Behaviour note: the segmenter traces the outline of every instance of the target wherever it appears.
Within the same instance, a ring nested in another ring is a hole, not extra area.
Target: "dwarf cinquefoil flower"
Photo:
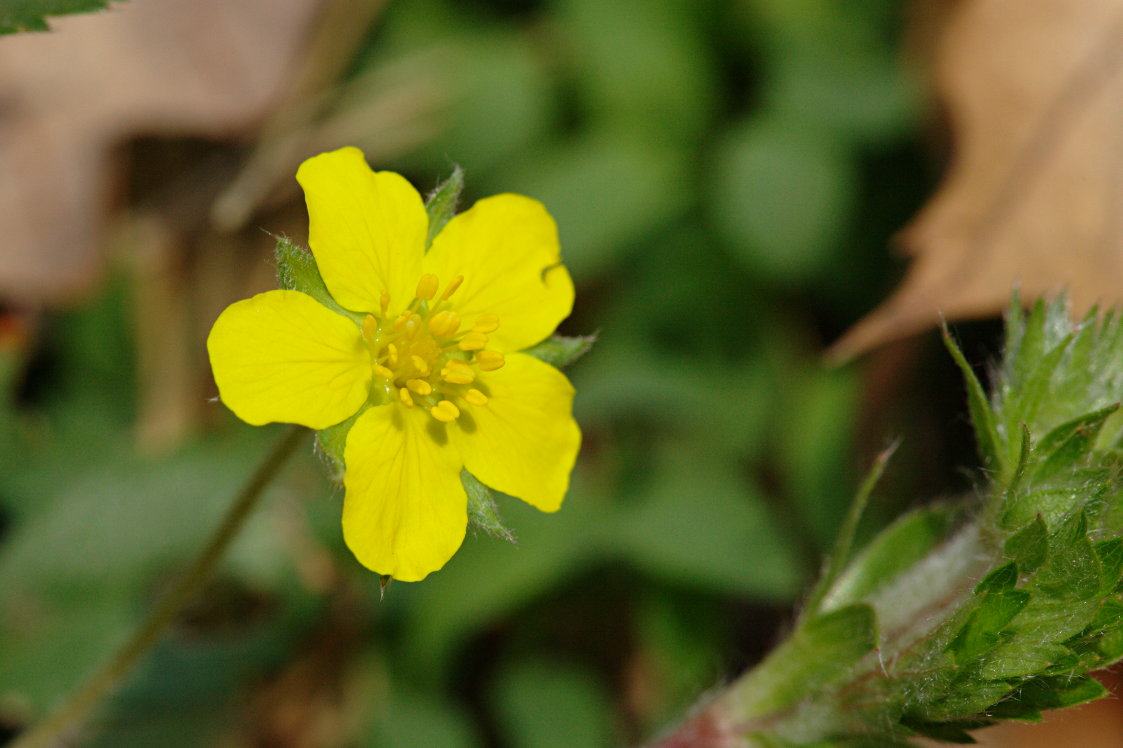
[[[371,171],[357,149],[347,148],[308,159],[296,173],[310,212],[309,244],[327,290],[341,309],[335,311],[298,290],[274,290],[231,305],[217,318],[207,343],[220,398],[238,417],[254,425],[285,421],[323,430],[360,413],[348,432],[344,452],[343,537],[360,562],[375,572],[413,582],[442,567],[462,543],[467,523],[467,497],[460,477],[463,468],[487,485],[550,513],[561,506],[581,435],[571,413],[573,388],[557,369],[521,351],[545,339],[570,312],[575,291],[560,257],[556,226],[540,202],[509,193],[481,200],[446,224],[425,252],[430,222],[418,191],[396,173]]]

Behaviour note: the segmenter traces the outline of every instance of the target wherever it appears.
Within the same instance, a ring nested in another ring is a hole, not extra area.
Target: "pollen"
[[[414,407],[414,402],[412,397],[407,389],[402,388],[398,390],[399,398],[407,407]]]
[[[432,391],[432,386],[426,381],[422,379],[409,379],[406,384],[409,389],[421,396],[429,395]]]
[[[431,415],[439,421],[447,423],[451,422],[459,417],[460,413],[459,409],[449,400],[441,400],[438,404],[430,409]]]
[[[440,373],[443,380],[448,383],[455,384],[469,384],[473,382],[475,378],[475,374],[467,363],[456,359],[451,359],[446,364]]]

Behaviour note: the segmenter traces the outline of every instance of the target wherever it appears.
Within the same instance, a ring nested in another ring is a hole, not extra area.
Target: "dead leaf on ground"
[[[108,192],[109,155],[114,147],[139,134],[182,135],[209,138],[231,138],[250,130],[268,111],[292,75],[308,31],[323,0],[137,0],[98,14],[57,19],[51,33],[6,37],[0,40],[0,222],[0,298],[22,305],[60,304],[91,288],[99,276],[101,235]]]
[[[936,82],[950,117],[957,153],[940,190],[898,238],[914,259],[903,282],[890,298],[851,329],[830,351],[833,358],[847,359],[887,341],[915,334],[940,320],[985,317],[1003,310],[1016,284],[1026,299],[1068,291],[1077,315],[1096,304],[1115,305],[1123,299],[1123,0],[964,0],[952,18],[938,50]]]

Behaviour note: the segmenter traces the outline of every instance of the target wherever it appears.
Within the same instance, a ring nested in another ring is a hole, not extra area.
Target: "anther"
[[[457,313],[445,310],[437,313],[429,320],[428,327],[430,332],[437,338],[447,338],[452,336],[459,330],[460,324],[460,319]]]
[[[390,296],[387,290],[382,290],[380,297],[380,304],[381,314],[384,319],[387,315],[390,301]]]
[[[436,275],[427,273],[422,275],[417,286],[416,297],[423,300],[431,300],[436,293],[439,285],[439,281]]]
[[[377,330],[377,320],[372,315],[368,314],[364,319],[362,325],[362,331],[364,338],[369,340]]]
[[[394,376],[393,371],[383,365],[376,363],[372,365],[372,369],[378,374],[388,380],[393,380]]]
[[[486,335],[482,332],[472,331],[465,335],[458,344],[459,349],[463,351],[474,351],[481,350],[486,346],[488,339]]]
[[[397,346],[391,342],[387,347],[388,362],[391,367],[397,367],[399,359]]]
[[[420,379],[409,379],[406,384],[409,389],[421,396],[429,395],[432,391],[432,386],[427,381]]]
[[[469,403],[476,406],[483,406],[487,404],[488,400],[487,396],[477,389],[473,388],[466,391],[463,395],[463,399]]]
[[[464,277],[461,275],[457,275],[449,284],[440,297],[442,301],[448,299],[460,286],[464,282]]]
[[[419,355],[414,354],[410,356],[410,360],[414,367],[421,376],[428,376],[431,371],[431,368],[428,362]]]
[[[475,361],[479,366],[482,371],[494,371],[502,368],[505,364],[505,359],[502,352],[491,350],[483,350],[476,353],[475,357]]]
[[[400,400],[408,407],[414,407],[414,402],[408,390],[404,388],[398,390]]]
[[[483,314],[478,317],[473,327],[473,332],[488,333],[493,332],[499,328],[499,319],[497,315],[491,314]]]
[[[438,404],[430,409],[431,415],[438,420],[447,423],[452,421],[459,417],[460,413],[459,409],[451,402],[447,400],[441,400]]]
[[[446,362],[445,366],[441,369],[441,377],[446,382],[454,384],[469,384],[475,380],[475,374],[467,363],[456,359],[453,359]]]

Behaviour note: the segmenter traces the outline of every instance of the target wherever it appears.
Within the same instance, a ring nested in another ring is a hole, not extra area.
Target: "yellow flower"
[[[239,418],[255,425],[284,421],[322,430],[346,420],[368,405],[349,430],[344,451],[343,537],[359,561],[375,572],[413,582],[442,567],[462,543],[467,523],[467,497],[459,475],[464,467],[484,484],[550,513],[561,507],[581,437],[571,412],[573,388],[560,371],[520,351],[545,339],[571,311],[574,285],[561,261],[555,224],[540,202],[508,193],[480,200],[469,210],[452,218],[425,251],[429,220],[419,193],[399,174],[371,171],[358,149],[346,148],[308,159],[297,172],[309,210],[309,244],[330,295],[351,317],[333,311],[298,290],[270,291],[231,305],[217,318],[207,343],[220,398]]]

